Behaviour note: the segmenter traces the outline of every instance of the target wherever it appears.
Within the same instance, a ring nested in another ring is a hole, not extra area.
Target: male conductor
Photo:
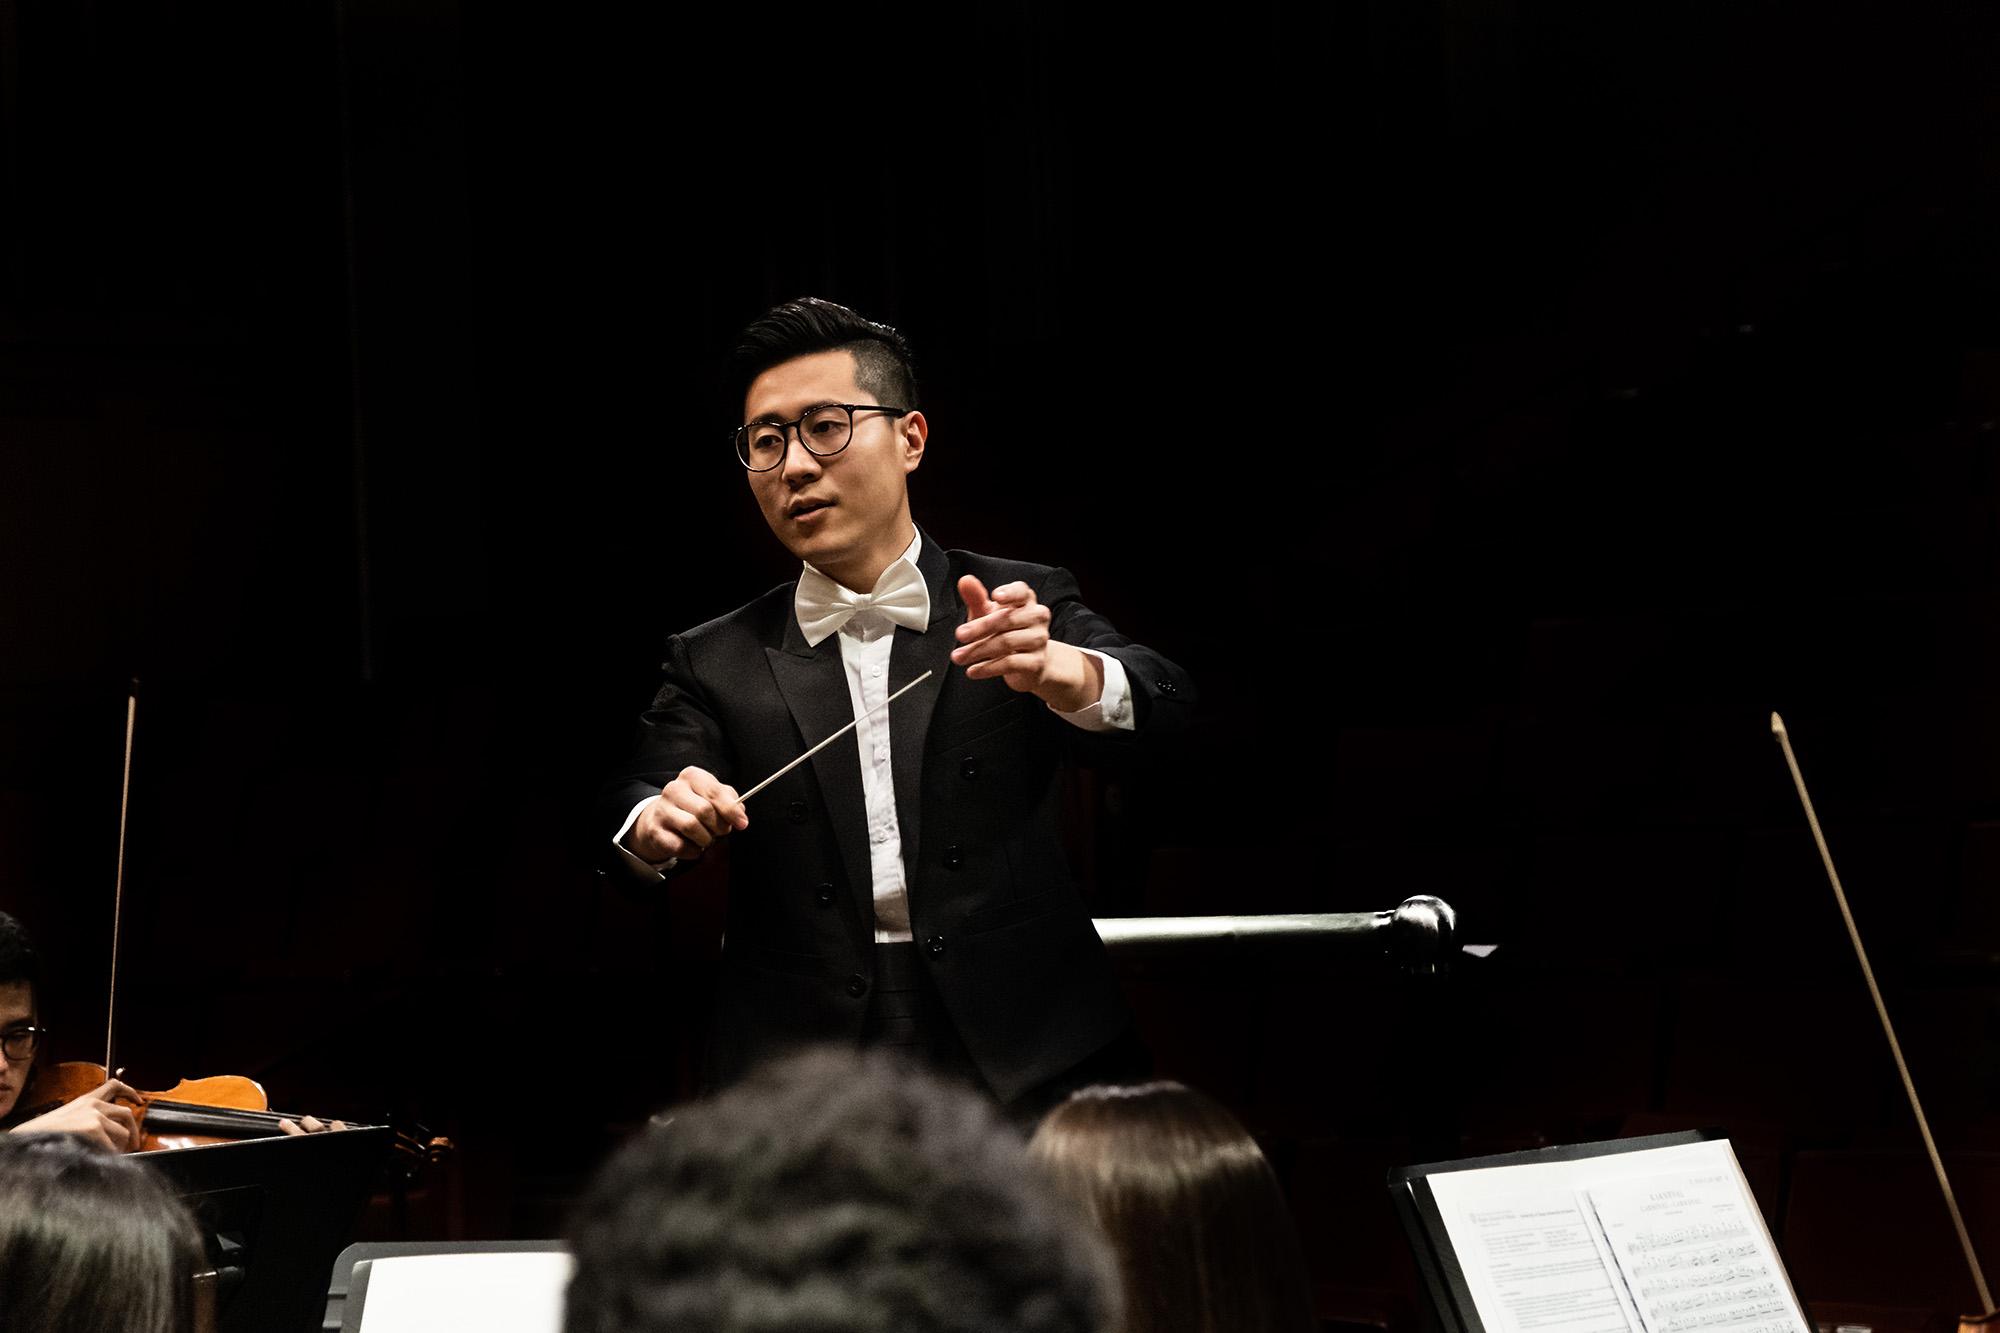
[[[1056,829],[1060,766],[1068,751],[1124,747],[1185,724],[1195,692],[1183,671],[1085,607],[1067,570],[946,549],[912,522],[907,481],[925,457],[928,430],[903,336],[834,303],[810,298],[778,306],[745,329],[734,363],[744,411],[732,441],[764,520],[802,567],[798,579],[668,641],[663,683],[642,719],[635,756],[605,789],[602,825],[625,872],[655,879],[729,838],[731,886],[709,1076],[720,1084],[787,1047],[823,1040],[900,1047],[978,1085],[1018,1113],[1034,1111],[1082,1083],[1143,1073],[1143,1060],[1103,947],[1068,872]],[[738,795],[856,718],[858,726],[745,803]],[[928,670],[932,675],[888,706],[883,701]]]

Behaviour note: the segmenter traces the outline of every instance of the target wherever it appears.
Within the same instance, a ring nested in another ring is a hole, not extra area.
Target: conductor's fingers
[[[969,617],[977,618],[986,614],[991,608],[991,599],[983,583],[975,576],[968,574],[959,578],[957,586],[960,597],[964,603]]]
[[[1032,627],[991,635],[977,642],[960,646],[951,653],[951,659],[959,664],[968,665],[996,658],[1037,651],[1047,646],[1048,638],[1046,630]]]
[[[1047,607],[1034,601],[1030,592],[1028,600],[1014,603],[995,603],[986,615],[968,621],[956,628],[955,636],[960,643],[967,643],[1002,631],[1039,624],[1045,626],[1051,622],[1051,613]]]
[[[668,831],[699,848],[706,848],[713,840],[715,833],[698,815],[671,802],[663,800],[657,803],[658,818]]]
[[[706,802],[709,808],[703,812],[704,823],[718,834],[746,827],[748,822],[747,814],[735,788],[703,769],[689,768],[683,770],[677,782],[685,785],[686,789]],[[669,784],[666,794],[671,794],[674,784]]]

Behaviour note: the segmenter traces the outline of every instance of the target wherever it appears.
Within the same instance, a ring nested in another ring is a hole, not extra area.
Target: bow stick
[[[125,866],[130,784],[132,769],[139,681],[135,676],[130,683],[125,733],[123,770],[121,786],[109,986],[107,1003],[104,1068],[108,1077],[117,1077],[121,1072],[113,1063],[113,1039],[122,906],[122,895]]]
[[[1910,1074],[1817,817],[1783,720],[1775,710],[1771,715],[1771,730],[1782,750],[1827,873],[1844,922],[1942,1192],[1986,1317],[1994,1310],[1993,1301]]]

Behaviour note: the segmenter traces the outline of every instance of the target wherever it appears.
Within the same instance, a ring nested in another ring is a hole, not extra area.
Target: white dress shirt
[[[879,612],[863,610],[851,616],[837,634],[853,712],[860,719],[855,729],[867,825],[875,918],[874,938],[878,943],[911,941],[910,916],[893,782],[890,730],[895,709],[870,715],[889,694],[888,671],[895,626]],[[1126,674],[1118,658],[1080,648],[1099,662],[1104,677],[1099,701],[1074,712],[1051,711],[1081,729],[1095,731],[1132,730],[1136,726]],[[635,874],[656,880],[676,862],[647,863],[623,845],[628,831],[652,798],[635,805],[613,839],[619,853]],[[921,534],[915,534],[899,560],[915,567],[921,548]]]

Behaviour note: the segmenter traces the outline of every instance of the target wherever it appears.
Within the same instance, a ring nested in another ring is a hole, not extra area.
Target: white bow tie
[[[871,593],[855,593],[815,569],[805,568],[795,592],[795,614],[808,645],[814,646],[840,630],[854,614],[868,609],[879,612],[895,624],[922,632],[928,626],[930,605],[928,589],[919,571],[907,560],[897,560],[884,570]]]

